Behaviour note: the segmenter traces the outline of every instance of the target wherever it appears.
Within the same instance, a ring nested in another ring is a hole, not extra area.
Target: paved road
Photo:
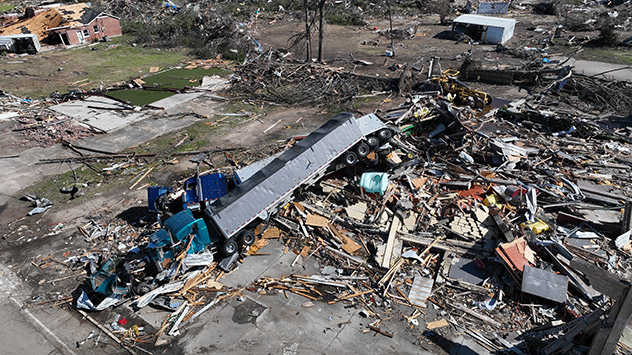
[[[632,66],[593,61],[579,60],[572,58],[564,64],[574,66],[574,72],[591,76],[607,72],[604,74],[599,76],[603,78],[630,81],[632,81]],[[556,57],[555,60],[560,60],[561,63],[568,58],[562,57]]]
[[[0,181],[4,181],[0,186],[0,208],[12,198],[17,198],[16,194],[23,189],[34,184],[48,176],[55,176],[70,170],[70,164],[38,164],[40,159],[73,156],[73,154],[59,144],[46,148],[36,147],[20,152],[16,158],[0,159]],[[107,134],[94,136],[75,142],[78,145],[98,149],[117,152],[150,140],[165,133],[177,131],[199,121],[197,117],[189,116],[181,118],[163,118],[149,116],[143,120],[127,125]],[[186,113],[189,108],[186,104],[177,104],[178,94],[168,98],[170,105],[162,104],[163,107],[167,107],[164,114]],[[207,115],[211,116],[213,112],[221,107],[221,103],[214,101],[209,101],[207,105],[208,109]],[[80,165],[74,163],[75,167]]]
[[[0,353],[8,355],[53,354],[64,354],[68,355],[81,354],[105,354],[121,350],[117,346],[105,344],[109,341],[102,333],[100,337],[101,346],[96,347],[94,342],[100,331],[93,326],[87,321],[82,320],[74,314],[64,308],[34,307],[23,307],[24,300],[29,298],[21,281],[9,268],[0,263],[0,318],[3,322],[0,326],[0,337],[3,341]],[[95,337],[81,347],[76,347],[76,342],[87,337],[91,330],[95,330]]]

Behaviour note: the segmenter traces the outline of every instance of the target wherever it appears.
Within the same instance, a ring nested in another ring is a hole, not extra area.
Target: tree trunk
[[[326,0],[321,0],[319,4],[319,33],[318,54],[318,63],[322,63],[323,59],[322,58],[323,43],[324,31],[324,12],[325,4]]]
[[[392,54],[393,52],[393,57],[395,57],[394,40],[393,34],[392,17],[390,2],[390,1],[387,0],[386,2],[388,7],[389,23],[390,34],[391,44],[390,43]]]
[[[308,0],[303,0],[304,4],[305,20],[305,29],[306,51],[306,61],[310,63],[312,55],[311,52],[311,39],[309,15],[309,11]]]

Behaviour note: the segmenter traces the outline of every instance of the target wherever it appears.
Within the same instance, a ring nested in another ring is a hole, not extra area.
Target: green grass
[[[632,65],[632,48],[614,47],[584,47],[582,51],[572,56],[576,59],[606,62],[614,64]]]
[[[8,4],[0,4],[0,12],[3,12],[12,10],[15,6],[16,5]]]
[[[155,86],[165,88],[171,88],[182,89],[186,86],[197,86],[201,84],[201,81],[204,76],[221,75],[231,73],[219,68],[214,68],[206,69],[198,67],[199,68],[189,69],[181,68],[169,70],[143,79],[148,86]]]
[[[104,176],[99,174],[84,165],[83,167],[74,169],[74,174],[72,170],[62,174],[54,178],[47,179],[27,189],[27,192],[35,194],[38,196],[47,198],[56,205],[64,203],[70,203],[82,199],[82,196],[74,200],[70,200],[70,195],[59,192],[62,187],[68,187],[75,184],[75,175],[77,184],[89,183],[89,187],[85,188],[81,186],[77,186],[82,190],[87,191],[91,194],[100,191],[103,184],[97,188],[97,185],[105,180]],[[104,168],[106,164],[100,164],[92,163],[91,165],[97,170]]]
[[[147,105],[175,94],[173,92],[165,91],[139,90],[141,89],[134,90],[132,89],[126,89],[124,90],[118,90],[108,91],[107,94],[114,97],[125,100],[130,103],[134,105],[139,106]]]
[[[169,70],[144,78],[145,86],[149,86],[162,88],[179,89],[183,89],[188,86],[198,86],[202,83],[202,78],[206,76],[226,74],[231,72],[218,68],[212,68],[208,69],[200,68],[191,69],[179,68]],[[146,105],[173,95],[174,92],[165,91],[129,89],[117,90],[109,91],[108,94],[115,97],[126,100],[131,103],[139,106]]]
[[[113,42],[101,43],[88,47],[50,51],[31,56],[25,57],[25,62],[15,61],[12,65],[3,60],[0,65],[10,73],[19,73],[19,80],[11,75],[0,76],[0,88],[20,96],[27,96],[35,98],[46,96],[54,91],[66,92],[71,89],[80,88],[85,90],[102,85],[112,84],[148,74],[151,67],[158,67],[162,70],[169,67],[178,65],[193,58],[182,51],[174,50],[164,50],[128,45],[129,37],[114,37]]]

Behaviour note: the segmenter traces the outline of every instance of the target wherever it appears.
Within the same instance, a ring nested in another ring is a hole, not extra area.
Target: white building
[[[468,0],[466,3],[466,12],[470,13],[474,12],[478,14],[507,14],[509,10],[510,0]]]
[[[513,36],[516,20],[504,18],[466,14],[458,17],[453,21],[452,30],[454,35],[461,33],[465,34],[474,40],[492,44],[503,44]]]

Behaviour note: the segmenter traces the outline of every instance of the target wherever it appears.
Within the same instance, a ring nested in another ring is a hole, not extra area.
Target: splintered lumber
[[[500,328],[503,326],[497,321],[487,316],[474,311],[461,305],[457,304],[450,304],[450,306],[469,315],[479,319],[495,327]]]
[[[152,157],[156,155],[155,153],[129,153],[127,154],[122,154],[100,155],[96,155],[77,157],[56,158],[44,159],[39,160],[40,163],[48,163],[71,162],[80,162],[93,160],[110,159],[126,158],[145,157]]]
[[[403,264],[405,259],[401,258],[386,272],[386,273],[378,282],[379,285],[384,285]]]
[[[85,312],[81,310],[77,309],[78,312],[86,319],[102,331],[118,344],[131,354],[135,354],[135,352],[127,346],[123,344],[121,340],[108,329],[95,320],[89,315]]]
[[[195,276],[188,280],[187,281],[179,292],[178,295],[183,295],[193,288],[202,283],[206,281],[213,276],[211,273],[215,269],[216,265],[214,262],[211,267],[199,273]]]
[[[393,334],[386,332],[375,326],[371,325],[367,326],[372,330],[378,333],[388,337],[391,338],[393,338]]]
[[[365,294],[373,293],[376,292],[372,289],[368,290],[362,291],[361,292],[357,292],[340,297],[335,300],[327,302],[329,303],[327,304],[333,304],[338,302],[341,301],[353,298],[364,295]]]
[[[345,258],[354,263],[359,264],[361,265],[366,263],[365,261],[347,254],[325,244],[325,248],[330,251],[336,254]]]
[[[389,231],[388,238],[385,251],[384,256],[380,265],[381,267],[385,268],[389,268],[391,265],[391,261],[394,255],[395,251],[394,249],[397,232],[401,226],[401,220],[395,215],[393,217]]]
[[[129,190],[131,190],[141,181],[156,167],[154,166],[153,166],[147,170],[143,175],[134,182],[134,184],[129,187]]]
[[[191,155],[195,155],[203,153],[218,153],[232,151],[245,149],[242,147],[235,147],[233,148],[224,148],[220,149],[204,150],[187,151],[181,152],[177,152],[173,154],[174,156]]]

